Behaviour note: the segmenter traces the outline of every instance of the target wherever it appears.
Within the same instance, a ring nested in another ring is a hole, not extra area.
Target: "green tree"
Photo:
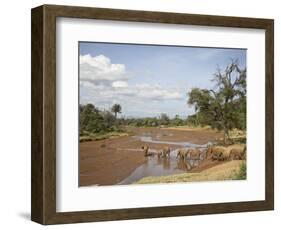
[[[168,125],[170,121],[170,120],[167,114],[163,113],[160,115],[160,124],[163,125]]]
[[[105,127],[103,118],[100,113],[100,112],[95,106],[91,104],[88,104],[84,106],[80,105],[79,109],[80,113],[80,132],[82,131],[86,131],[94,133],[97,133],[102,131],[105,130]]]
[[[101,112],[101,114],[103,118],[104,125],[106,129],[112,131],[114,129],[115,121],[115,117],[110,111],[104,110],[105,111]]]
[[[188,116],[186,121],[187,125],[192,126],[199,126],[200,124],[198,118],[198,113],[196,114],[190,115]]]
[[[172,122],[171,120],[172,125],[176,126],[180,126],[184,125],[184,120],[180,118],[180,116],[179,115],[175,115],[175,116],[172,120]]]
[[[117,113],[121,113],[121,109],[122,109],[120,104],[114,104],[111,109],[111,110],[114,114],[115,115],[115,119],[117,119]]]
[[[223,72],[219,68],[215,74],[212,81],[216,84],[213,89],[205,89],[193,88],[188,94],[189,97],[188,102],[189,105],[194,105],[197,117],[200,123],[204,125],[209,125],[213,128],[217,128],[219,130],[223,130],[224,134],[224,142],[226,143],[229,139],[229,130],[235,128],[246,129],[246,69],[240,69],[237,61],[232,61]]]

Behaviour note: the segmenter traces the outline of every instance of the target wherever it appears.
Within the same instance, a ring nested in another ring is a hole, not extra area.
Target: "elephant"
[[[158,150],[156,154],[158,158],[160,158],[164,155],[163,154],[162,150],[159,150],[159,152]]]
[[[177,157],[175,158],[184,159],[182,160],[187,159],[188,152],[189,150],[184,148],[180,148],[182,149],[179,149],[177,153]]]
[[[146,145],[142,146],[142,147],[144,154],[145,158],[147,156],[149,156],[148,150],[149,152],[149,147]]]
[[[195,149],[191,148],[188,150],[188,153],[191,160],[199,160],[200,159],[201,151],[197,148],[193,148]]]
[[[157,152],[156,154],[158,158],[164,157],[162,158],[170,157],[170,151],[171,151],[169,147],[167,146],[162,149],[158,151]]]
[[[243,149],[241,148],[235,147],[237,148],[232,148],[230,151],[229,158],[232,160],[240,160],[245,159],[246,151],[246,145]]]
[[[170,154],[171,150],[169,146],[165,146],[162,150],[162,156],[166,158],[166,157],[170,157]]]
[[[228,158],[228,152],[227,152],[225,147],[221,146],[212,146],[207,149],[206,156],[207,158],[211,158],[213,160],[224,160]]]

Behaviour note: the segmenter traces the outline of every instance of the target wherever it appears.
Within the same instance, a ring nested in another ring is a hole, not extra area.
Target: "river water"
[[[134,136],[142,141],[147,143],[166,144],[170,146],[171,148],[170,158],[160,158],[155,155],[149,156],[147,157],[146,162],[137,168],[126,178],[119,183],[117,183],[123,185],[127,184],[131,184],[145,177],[152,176],[163,176],[177,174],[187,172],[198,165],[205,157],[205,151],[204,151],[211,142],[201,145],[188,142],[173,142],[169,141],[153,140],[151,136]],[[198,148],[202,150],[203,154],[201,154],[200,159],[196,160],[188,159],[190,160],[183,160],[177,159],[177,153],[179,149],[178,146],[183,146],[180,148]],[[157,152],[153,149],[150,149],[149,152]],[[173,148],[173,144],[177,146],[176,148]]]

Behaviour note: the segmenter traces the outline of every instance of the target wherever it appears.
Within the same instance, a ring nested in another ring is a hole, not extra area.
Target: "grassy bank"
[[[80,135],[80,142],[93,141],[108,139],[113,138],[127,136],[129,136],[129,133],[125,132],[118,132],[114,131],[112,132],[104,133],[92,134],[94,133],[89,133],[82,135]]]
[[[208,130],[212,130],[210,126],[191,126],[185,125],[183,126],[173,126],[161,127],[164,129],[177,130],[188,131],[192,131],[196,130],[194,131]]]
[[[172,183],[179,182],[177,183],[185,182],[189,182],[210,181],[227,180],[231,180],[246,179],[246,175],[242,172],[245,172],[246,165],[244,160],[236,160],[234,161],[230,161],[225,163],[205,170],[199,173],[186,173],[167,176],[151,177],[147,177],[143,178],[136,183],[139,184],[162,183]]]

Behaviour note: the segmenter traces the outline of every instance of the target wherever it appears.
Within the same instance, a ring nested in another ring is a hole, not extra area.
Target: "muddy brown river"
[[[178,148],[199,148],[203,150],[212,142],[213,143],[219,138],[223,137],[223,133],[212,130],[198,129],[184,129],[144,128],[126,127],[129,133],[134,133],[132,135],[95,141],[83,142],[80,143],[79,164],[79,186],[98,186],[122,184],[129,184],[134,183],[143,177],[152,176],[171,175],[186,172],[199,172],[209,167],[211,167],[219,163],[203,160],[190,160],[182,161],[176,158]],[[172,151],[169,159],[163,158],[159,158],[153,155],[145,158],[141,147],[148,144],[150,152],[155,153],[166,146],[170,147]]]

